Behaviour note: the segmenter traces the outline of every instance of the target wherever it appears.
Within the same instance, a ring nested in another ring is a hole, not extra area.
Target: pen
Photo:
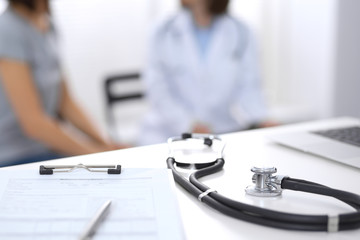
[[[81,235],[80,234],[79,240],[88,240],[92,239],[92,238],[101,222],[104,218],[109,209],[111,202],[111,200],[109,200],[105,202],[98,210],[94,216],[88,224]]]

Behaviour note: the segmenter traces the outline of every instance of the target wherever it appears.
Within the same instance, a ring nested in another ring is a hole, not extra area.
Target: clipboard
[[[121,174],[114,175],[106,174],[109,169],[107,165],[96,165],[95,169],[89,164],[84,164],[92,170],[103,170],[99,173],[90,172],[85,169],[81,169],[72,173],[64,172],[54,173],[58,170],[64,170],[68,171],[76,165],[50,166],[49,168],[55,172],[51,175],[39,175],[39,163],[35,169],[0,169],[0,239],[30,239],[34,238],[49,239],[54,236],[63,239],[77,239],[91,220],[95,218],[105,202],[111,201],[111,209],[105,211],[106,218],[101,217],[100,223],[96,229],[96,239],[113,239],[118,238],[127,239],[132,238],[165,240],[169,239],[178,240],[185,240],[180,215],[170,171],[164,168],[125,168],[121,165]],[[64,169],[60,167],[68,167]]]
[[[106,172],[109,174],[121,174],[121,165],[86,165],[79,163],[81,164],[73,165],[40,165],[39,170],[40,175],[52,175],[53,173],[60,172],[71,172],[75,170],[76,169],[84,169],[90,172]]]

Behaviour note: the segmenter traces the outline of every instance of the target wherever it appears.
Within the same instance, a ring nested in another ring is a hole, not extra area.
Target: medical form
[[[81,170],[69,173],[58,173],[46,176],[40,176],[37,171],[23,170],[0,170],[0,239],[77,239],[86,224],[100,206],[107,200],[112,200],[111,211],[99,228],[94,239],[176,239],[184,239],[184,235],[178,209],[176,198],[172,188],[172,182],[167,169],[123,169],[122,173],[116,176],[103,173],[91,173]]]

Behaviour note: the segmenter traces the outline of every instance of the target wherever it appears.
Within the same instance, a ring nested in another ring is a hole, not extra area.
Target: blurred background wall
[[[358,92],[360,88],[359,48],[360,30],[357,25],[360,21],[360,1],[356,0],[250,0],[232,0],[230,12],[248,24],[254,32],[258,42],[264,88],[272,117],[280,122],[287,123],[343,115],[351,115],[360,117],[360,112],[357,104],[360,100]],[[102,81],[108,76],[141,70],[143,68],[149,34],[156,23],[170,15],[179,8],[178,0],[60,0],[52,2],[52,13],[60,33],[64,68],[75,96],[97,123],[105,130],[105,100]],[[6,7],[6,0],[0,0],[0,12]]]

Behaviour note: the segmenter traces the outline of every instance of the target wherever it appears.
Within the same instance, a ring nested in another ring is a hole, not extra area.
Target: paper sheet
[[[54,175],[40,176],[36,170],[0,171],[0,239],[76,239],[99,207],[107,200],[112,200],[109,214],[100,226],[94,239],[184,239],[184,237],[175,195],[172,188],[168,170],[164,169],[124,169],[121,175],[109,175],[105,173],[89,173],[83,170],[79,170],[71,173],[55,173]]]

